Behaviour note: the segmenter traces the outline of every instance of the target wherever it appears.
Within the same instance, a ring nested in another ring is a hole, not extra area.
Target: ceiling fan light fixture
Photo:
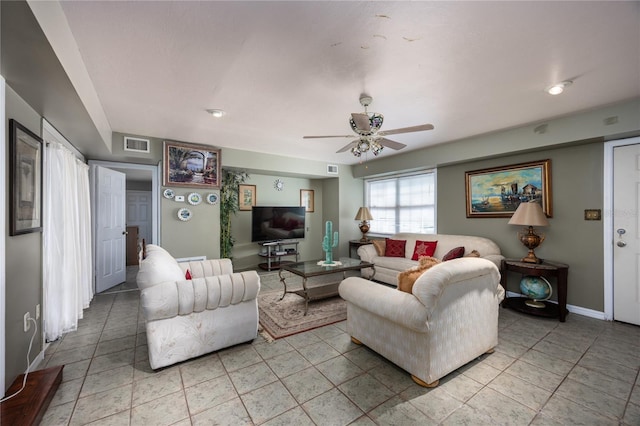
[[[546,89],[547,93],[554,96],[563,93],[564,89],[569,86],[573,83],[571,80],[567,80],[553,85]]]
[[[206,111],[215,118],[221,118],[226,115],[226,112],[224,110],[220,109],[207,109]]]

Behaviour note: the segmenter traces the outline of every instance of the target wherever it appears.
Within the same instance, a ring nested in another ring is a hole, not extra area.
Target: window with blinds
[[[389,235],[401,232],[410,232],[431,234],[436,232],[436,213],[435,180],[436,176],[435,169],[418,173],[401,175],[376,179],[369,179],[365,181],[366,203],[374,219],[370,221],[370,234],[385,234]]]

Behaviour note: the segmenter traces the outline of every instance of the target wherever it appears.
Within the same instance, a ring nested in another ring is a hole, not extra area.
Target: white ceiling
[[[640,2],[286,2],[162,2],[62,1],[61,6],[112,131],[341,163],[358,163],[350,153],[334,153],[352,139],[302,139],[303,135],[350,135],[349,113],[363,111],[357,99],[364,92],[374,97],[370,109],[385,115],[384,130],[432,122],[436,130],[388,137],[408,145],[405,151],[535,122],[640,96]],[[559,96],[550,96],[543,90],[553,83],[570,79],[575,83]],[[209,108],[223,108],[228,115],[216,121],[204,111]],[[386,148],[382,157],[395,153]]]

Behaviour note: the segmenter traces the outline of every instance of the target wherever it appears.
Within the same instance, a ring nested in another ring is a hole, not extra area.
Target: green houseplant
[[[239,185],[245,182],[249,176],[247,172],[243,171],[228,169],[222,169],[222,181],[220,191],[220,224],[221,228],[220,243],[220,258],[232,258],[232,251],[234,243],[234,239],[231,233],[231,217],[236,214],[239,209],[238,197]]]

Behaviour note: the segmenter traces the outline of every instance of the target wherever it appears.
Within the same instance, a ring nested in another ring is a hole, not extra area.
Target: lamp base
[[[521,261],[525,263],[540,264],[544,261],[543,260],[536,257],[534,251],[530,250],[527,256],[521,259]]]
[[[368,222],[365,220],[364,220],[360,223],[359,228],[362,234],[362,239],[361,237],[360,242],[368,242],[369,240],[366,236],[366,234],[369,230],[370,228]]]

